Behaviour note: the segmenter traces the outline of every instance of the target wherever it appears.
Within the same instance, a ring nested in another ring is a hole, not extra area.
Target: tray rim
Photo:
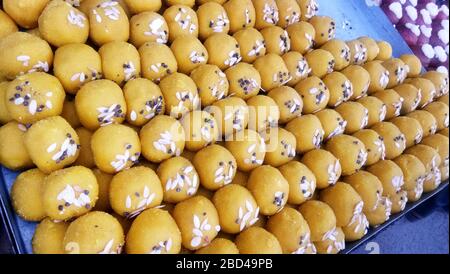
[[[16,214],[13,209],[8,189],[6,183],[4,173],[4,167],[0,165],[0,184],[1,182],[0,191],[0,213],[2,220],[2,222],[5,227],[6,232],[11,243],[14,254],[27,254],[24,244],[24,240],[20,234],[17,223],[12,214]]]

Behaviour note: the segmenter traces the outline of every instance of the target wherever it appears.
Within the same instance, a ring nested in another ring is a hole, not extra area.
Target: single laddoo
[[[253,28],[246,28],[234,33],[233,37],[235,38],[239,45],[242,57],[242,61],[250,64],[254,62],[257,58],[266,54],[266,50],[265,41],[263,35],[257,30]],[[250,1],[251,0],[245,0]]]
[[[278,120],[279,124],[285,124],[291,121],[295,118],[301,116],[303,108],[303,101],[300,95],[296,91],[296,90],[290,87],[286,86],[282,86],[271,90],[271,91],[266,95],[273,99],[278,106],[280,116]]]
[[[436,135],[429,136],[425,138],[422,142],[422,144],[427,145],[433,148],[439,153],[441,160],[441,164],[439,168],[441,172],[441,180],[443,181],[448,179],[449,175],[449,142],[448,137],[444,136],[440,134],[434,134]]]
[[[325,50],[329,52],[333,55],[335,61],[335,65],[334,69],[337,71],[340,71],[350,65],[350,58],[351,58],[350,54],[351,54],[349,46],[344,41],[337,39],[332,39],[321,46],[321,49]]]
[[[343,134],[334,137],[329,140],[325,145],[325,149],[332,153],[339,160],[341,167],[343,176],[351,175],[361,169],[366,163],[368,154],[366,149],[364,143],[355,137]]]
[[[192,161],[197,171],[200,178],[200,182],[203,187],[209,190],[216,190],[232,182],[236,173],[237,167],[236,160],[233,155],[225,148],[221,146],[213,144],[204,148],[196,153]],[[207,168],[204,168],[206,164]]]
[[[80,151],[80,143],[78,135],[72,127],[61,116],[54,116],[39,121],[32,126],[23,136],[24,144],[33,163],[42,171],[47,174],[71,164],[74,163],[78,156]]]
[[[287,31],[277,26],[271,26],[263,29],[259,32],[263,35],[264,40],[264,44],[266,48],[267,53],[271,53],[279,55],[282,55],[290,51],[290,39]]]
[[[378,55],[380,51],[380,49],[376,41],[372,38],[365,36],[357,39],[364,45],[364,46],[367,50],[367,61],[369,62],[375,60],[375,59]]]
[[[302,156],[301,162],[307,166],[314,174],[316,179],[316,187],[319,189],[324,189],[328,187],[336,184],[340,177],[342,171],[340,161],[328,151],[321,149],[317,149],[308,152]]]
[[[300,22],[289,25],[286,29],[291,40],[291,49],[300,53],[305,54],[313,49],[315,43],[314,39],[316,34],[313,25],[305,21],[300,21]]]
[[[43,208],[42,193],[43,185],[46,174],[38,169],[31,169],[20,174],[15,180],[11,189],[11,199],[14,210],[22,219],[29,221],[40,221],[46,217],[46,213],[44,207]]]
[[[290,51],[282,56],[283,59],[289,71],[291,78],[292,76],[291,80],[287,83],[287,85],[292,87],[299,83],[302,80],[306,78],[310,75],[311,71],[311,68],[310,68],[308,63],[304,56],[298,52],[294,51]]]
[[[229,93],[236,97],[246,100],[252,97],[257,95],[261,89],[261,78],[260,74],[256,68],[250,64],[244,63],[243,62],[233,66],[229,68],[225,71],[225,75],[229,82]]]
[[[89,34],[89,24],[86,15],[66,2],[61,0],[51,1],[45,8],[40,16],[38,21],[39,27],[39,32],[42,38],[54,46],[57,47],[72,43],[84,43],[87,41]]]
[[[365,128],[368,124],[369,117],[369,113],[368,109],[361,104],[357,102],[353,102],[349,101],[350,102],[345,102],[341,104],[337,107],[335,109],[342,117],[347,123],[345,129],[345,134],[352,134],[360,130]]]
[[[206,2],[198,7],[197,11],[196,11],[198,19],[199,37],[200,39],[205,40],[212,35],[218,33],[227,34],[230,29],[230,21],[228,17],[227,13],[223,6],[218,3],[214,2]]]
[[[294,119],[286,125],[285,129],[293,133],[296,138],[296,151],[301,154],[320,147],[323,141],[325,132],[321,124],[319,119],[314,115],[311,114],[298,117]]]
[[[237,64],[242,60],[239,44],[236,39],[229,35],[224,33],[218,33],[210,36],[204,43],[206,49],[209,54],[208,64],[217,65],[220,69],[224,70]]]
[[[116,41],[126,41],[129,39],[130,31],[130,23],[127,15],[121,5],[115,1],[105,1],[95,6],[94,6],[88,15],[89,19],[89,37],[96,45],[101,46],[109,42]]]
[[[342,181],[352,186],[355,191],[359,194],[361,198],[364,203],[363,207],[363,211],[366,215],[368,212],[372,212],[377,209],[380,203],[380,199],[382,198],[383,190],[383,186],[380,180],[376,176],[371,173],[366,171],[361,170],[349,176],[343,177]]]
[[[217,211],[212,202],[208,199],[202,196],[197,196],[188,199],[177,204],[172,214],[181,232],[183,246],[190,250],[197,250],[208,245],[216,237],[218,232],[220,231],[219,218]]]
[[[96,211],[82,216],[71,223],[68,227],[64,236],[63,245],[65,253],[70,254],[120,254],[124,243],[124,235],[122,227],[115,217],[107,213]]]
[[[104,45],[99,49],[99,53],[102,61],[103,75],[105,78],[113,81],[122,86],[127,82],[140,76],[141,66],[140,61],[140,57],[139,53],[136,48],[132,45],[128,43],[121,41],[114,41],[116,42],[111,42]]]
[[[285,129],[281,128],[274,128],[273,131],[269,134],[269,138],[266,145],[267,147],[267,151],[264,159],[264,163],[274,167],[278,167],[290,161],[295,157],[296,153],[296,139],[294,135],[290,132]]]
[[[80,216],[88,212],[94,207],[98,197],[98,186],[96,178],[92,171],[90,169],[80,166],[71,167],[55,171],[48,175],[44,180],[42,192],[43,201],[43,206],[47,216],[54,220],[69,220],[75,217]]]
[[[211,200],[218,211],[220,225],[222,230],[227,233],[235,234],[240,232],[249,227],[253,226],[259,220],[259,208],[250,191],[244,187],[236,184],[231,184],[217,190]]]
[[[385,158],[389,160],[393,159],[398,156],[401,155],[406,148],[406,137],[394,123],[388,122],[380,122],[371,127],[371,129],[377,132],[383,139],[385,145],[386,151],[386,156]]]
[[[371,129],[363,129],[353,134],[353,138],[354,137],[358,138],[361,142],[363,142],[366,148],[367,152],[367,158],[366,165],[369,166],[381,160],[384,160],[386,155],[386,150],[384,142],[384,138],[375,131]]]
[[[285,207],[281,211],[270,217],[265,228],[277,238],[282,248],[284,254],[308,254],[310,250],[314,250],[314,246],[311,241],[309,225],[300,213],[296,209]]]
[[[218,124],[219,130],[221,136],[226,137],[232,134],[243,130],[247,127],[249,118],[249,109],[245,101],[238,97],[227,97],[212,104],[207,110],[214,117]]]
[[[388,70],[382,66],[379,62],[375,61],[371,61],[363,65],[363,68],[369,73],[370,77],[370,84],[368,90],[368,94],[372,94],[382,90],[386,89],[387,86],[389,82],[389,76],[390,74]]]
[[[195,83],[198,89],[199,94],[202,107],[206,107],[212,104],[217,101],[225,98],[229,93],[229,89],[232,84],[230,84],[226,74],[221,70],[217,66],[208,64],[204,64],[199,66],[191,72],[190,76]]]
[[[360,214],[362,214],[363,206],[364,203],[358,193],[349,184],[341,182],[335,183],[335,185],[325,189],[320,192],[320,200],[328,204],[333,210],[336,217],[336,225],[342,227],[348,226],[357,220]]]
[[[230,138],[228,138],[226,144],[225,142],[225,147],[229,150],[236,160],[237,168],[242,171],[246,172],[250,171],[263,164],[266,151],[266,146],[264,141],[258,132],[248,129],[242,130],[244,131],[234,133]]]
[[[255,9],[255,28],[259,30],[268,27],[277,25],[279,18],[279,10],[277,5],[276,0],[252,0],[253,5]]]
[[[143,77],[155,82],[158,83],[165,77],[177,71],[178,67],[177,61],[174,55],[168,46],[154,42],[147,42],[139,48],[139,52],[141,60],[141,69]]]
[[[180,121],[184,129],[186,135],[186,139],[185,148],[192,151],[197,151],[211,144],[216,142],[219,138],[219,131],[217,123],[215,119],[212,115],[205,111],[196,110],[188,113],[183,116]]]
[[[407,195],[408,201],[414,202],[418,200],[421,196],[423,192],[423,185],[426,174],[425,167],[419,159],[413,155],[405,154],[398,157],[393,160],[402,170],[404,178],[404,185],[402,186],[402,190],[406,191]]]
[[[405,154],[410,154],[415,156],[422,162],[425,167],[426,173],[423,188],[423,192],[426,193],[430,192],[437,188],[441,183],[441,173],[439,168],[442,162],[442,160],[437,150],[427,145],[419,144],[405,150]]]
[[[401,111],[401,115],[404,115],[413,111],[416,110],[420,103],[422,95],[421,94],[421,90],[417,89],[415,86],[408,84],[402,84],[392,88],[400,95],[403,100]]]
[[[401,59],[393,58],[383,62],[382,64],[389,72],[389,81],[387,87],[389,89],[403,83],[407,76],[408,71],[408,67],[405,64]]]
[[[159,86],[163,95],[166,106],[165,109],[166,114],[179,118],[183,115],[187,113],[200,107],[200,99],[197,88],[194,81],[188,76],[184,74],[176,72],[168,76],[161,80]]]
[[[412,54],[405,54],[399,57],[408,67],[408,75],[406,75],[410,78],[417,77],[421,74],[422,70],[422,65],[420,59],[416,56]]]
[[[139,135],[140,137],[142,148],[142,155],[148,160],[155,163],[159,163],[174,156],[178,156],[183,152],[185,145],[185,134],[181,123],[172,117],[164,115],[158,115],[145,125],[141,130]]]
[[[329,90],[330,96],[328,103],[328,107],[336,107],[345,102],[349,100],[353,95],[353,85],[351,81],[343,74],[336,71],[326,75],[322,80],[325,84]]]
[[[316,0],[297,0],[297,2],[301,10],[301,19],[302,21],[306,21],[310,19],[317,14],[318,10],[319,10],[319,6]]]
[[[184,35],[191,35],[198,38],[198,20],[196,12],[190,7],[183,4],[176,4],[169,7],[164,11],[163,16],[167,24],[169,32],[169,41],[171,42],[175,40],[175,39]]]
[[[156,173],[149,168],[141,166],[139,167],[134,167],[120,172],[113,177],[110,184],[110,192],[109,196],[111,207],[116,213],[127,218],[133,218],[146,209],[155,207],[160,205],[163,198],[163,191],[161,183]]]
[[[341,227],[337,227],[334,229],[329,231],[324,237],[321,241],[318,241],[314,242],[318,254],[337,254],[341,251],[345,249],[345,235],[343,230]]]
[[[427,136],[435,134],[437,130],[437,121],[435,117],[429,112],[424,110],[417,110],[405,115],[418,121],[420,124],[422,128],[423,136],[421,137],[427,137]]]
[[[128,123],[135,126],[142,126],[155,117],[155,116],[163,114],[165,111],[165,102],[160,88],[150,80],[143,78],[137,78],[129,81],[124,85],[123,92],[127,107],[127,113],[126,118]]]
[[[352,100],[361,98],[367,95],[371,80],[369,72],[362,67],[357,65],[352,65],[345,68],[345,69],[341,71],[351,82],[353,86],[353,95],[349,98]]]
[[[296,91],[299,93],[302,98],[303,102],[303,113],[306,114],[314,113],[326,108],[329,101],[330,96],[330,92],[328,88],[322,80],[316,76],[311,76],[299,82],[295,87]]]
[[[137,48],[138,48],[147,42],[156,42],[162,44],[166,44],[169,39],[169,28],[166,22],[164,17],[156,12],[147,11],[134,15],[130,20],[130,42]]]
[[[314,41],[316,42],[316,45],[320,47],[330,40],[334,39],[335,38],[336,30],[336,23],[331,17],[327,16],[322,16],[316,15],[311,18],[308,22],[313,25],[314,28],[316,33]]]
[[[92,81],[82,86],[82,87],[77,93],[75,100],[75,104],[78,116],[82,125],[86,128],[94,131],[100,127],[112,124],[121,124],[125,119],[127,108],[126,102],[121,88],[117,84],[110,80],[95,80],[97,81]]]
[[[170,203],[178,203],[196,194],[199,187],[199,177],[194,167],[190,161],[185,158],[179,156],[177,157],[171,158],[164,161],[160,164],[157,170],[157,174],[161,181],[164,192],[163,201]]]
[[[390,198],[396,195],[401,189],[404,183],[404,177],[402,169],[393,161],[389,160],[382,160],[373,165],[369,166],[367,169],[367,171],[374,175],[379,179],[383,186],[383,195]]]
[[[311,74],[320,78],[322,78],[327,74],[333,72],[335,63],[334,56],[329,52],[325,50],[321,49],[315,49],[305,54],[305,58],[311,69]]]
[[[440,102],[432,102],[423,108],[423,110],[427,111],[432,114],[435,118],[437,122],[437,131],[439,131],[445,128],[449,128],[449,106],[444,103]]]
[[[366,96],[355,101],[363,105],[368,111],[369,117],[367,125],[368,127],[372,126],[377,123],[385,120],[387,112],[387,108],[384,102],[376,97],[372,96]]]
[[[53,221],[49,218],[45,218],[37,225],[33,235],[32,242],[32,248],[33,254],[64,254],[63,240],[67,229],[70,223],[66,222],[57,222]]]
[[[129,126],[112,124],[99,129],[92,135],[91,142],[91,146],[92,152],[96,166],[104,172],[113,174],[128,168],[137,163],[141,153],[141,146],[138,134]]]
[[[350,49],[350,64],[355,65],[362,65],[367,62],[368,58],[368,52],[367,54],[368,49],[367,49],[366,45],[356,38],[355,40],[348,41],[347,44]]]
[[[42,119],[61,114],[65,97],[65,93],[63,87],[56,77],[43,72],[35,72],[19,76],[9,84],[4,95],[6,100],[6,108],[10,117],[19,122],[19,123],[28,124],[34,123]]]
[[[423,135],[423,130],[421,124],[415,119],[408,117],[404,116],[400,116],[390,120],[390,122],[397,126],[400,131],[404,134],[406,141],[406,148],[408,148],[421,142]]]
[[[153,208],[144,211],[134,220],[126,237],[126,253],[129,254],[178,254],[181,248],[181,233],[174,219],[167,211],[160,209]]]
[[[270,216],[280,211],[286,205],[289,194],[289,185],[287,181],[283,176],[279,170],[271,166],[265,165],[256,168],[251,172],[246,186],[253,195],[260,209],[261,214]]]
[[[300,162],[294,160],[284,165],[279,167],[279,170],[284,177],[287,181],[289,185],[289,189],[288,204],[298,205],[312,198],[315,192],[317,183],[316,182],[316,178],[314,174],[307,166]]]
[[[76,94],[82,85],[94,80],[102,78],[102,64],[100,55],[91,47],[85,44],[68,44],[57,49],[55,53],[54,66],[53,70],[54,74],[60,81],[66,91],[71,94]]]
[[[247,100],[246,102],[249,108],[249,116],[248,129],[254,130],[258,132],[263,132],[272,128],[277,127],[280,114],[278,106],[274,100],[270,97],[265,95],[257,95]]]
[[[371,227],[376,227],[379,225],[384,223],[389,220],[391,215],[392,209],[392,202],[389,197],[384,196],[380,196],[377,207],[375,209],[371,211],[365,212],[365,214],[368,220]]]
[[[253,64],[258,71],[261,76],[262,81],[261,85],[263,90],[267,91],[284,85],[291,80],[291,76],[289,71],[286,65],[281,57],[275,54],[270,53],[264,56],[258,58]]]
[[[279,11],[279,20],[277,24],[280,27],[285,28],[292,24],[296,23],[300,21],[301,14],[301,10],[296,0],[275,0]]]
[[[34,165],[27,150],[25,146],[24,137],[25,134],[28,129],[25,125],[12,121],[0,127],[0,164],[11,170],[18,170],[31,167]]]
[[[390,43],[386,41],[377,41],[377,44],[379,48],[379,52],[375,60],[385,61],[391,58],[392,56],[393,51],[392,47]]]
[[[309,226],[311,233],[311,239],[313,242],[317,242],[325,240],[329,237],[327,236],[334,231],[336,227],[336,217],[334,213],[332,208],[327,204],[323,202],[316,200],[304,202],[299,208],[299,211],[307,222]]]
[[[194,69],[208,62],[209,56],[208,52],[212,54],[198,39],[193,36],[185,35],[174,40],[171,45],[171,49],[177,61],[178,65],[178,71],[186,74],[190,74]]]
[[[335,110],[331,109],[325,109],[320,111],[315,114],[319,119],[321,123],[324,130],[324,140],[327,140],[333,137],[344,133],[347,125],[347,121]]]
[[[251,28],[255,25],[256,21],[256,12],[253,4],[251,0],[231,0],[229,1],[221,1],[224,2],[223,6],[229,18],[230,29],[230,33],[235,33],[243,29]]]
[[[379,99],[383,102],[386,107],[386,110],[385,119],[388,120],[398,116],[400,116],[403,105],[404,100],[395,90],[391,89],[384,89],[386,90],[379,91],[371,95]]]
[[[4,0],[3,3],[3,8],[6,13],[20,26],[27,29],[33,28],[38,25],[38,19],[44,9],[49,1],[49,0],[24,1],[10,0]]]

